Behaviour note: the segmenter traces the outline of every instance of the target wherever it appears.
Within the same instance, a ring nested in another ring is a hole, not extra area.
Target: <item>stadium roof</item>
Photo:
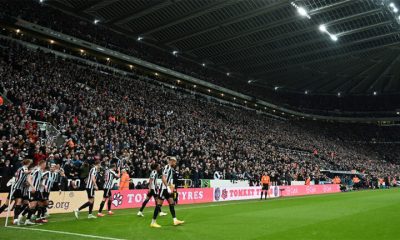
[[[243,80],[243,84],[249,83],[272,88],[277,87],[282,90],[319,94],[344,94],[348,95],[396,93],[400,92],[400,1],[374,0],[302,0],[297,1],[275,0],[137,0],[52,0],[48,3],[88,18],[99,19],[101,23],[115,29],[122,29],[135,37],[143,37],[144,41],[160,46],[169,51],[178,51],[180,55],[236,75]]]

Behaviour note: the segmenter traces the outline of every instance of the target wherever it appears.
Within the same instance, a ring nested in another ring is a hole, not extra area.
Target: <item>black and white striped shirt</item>
[[[42,176],[42,172],[40,168],[34,168],[34,169],[31,174],[32,180],[32,184],[35,189],[35,190],[39,190],[39,188],[41,184]],[[30,191],[32,191],[32,185],[29,190]]]
[[[58,173],[56,172],[46,171],[45,173],[44,171],[42,178],[43,178],[42,185],[46,187],[45,188],[44,190],[47,192],[50,192],[52,188],[54,183],[56,180],[58,176]]]
[[[93,176],[94,176],[96,181],[97,171],[96,166],[94,166],[90,171],[88,177],[88,179],[86,185],[86,189],[90,189],[94,188],[95,184],[95,182],[93,182],[92,177]]]
[[[150,175],[149,180],[149,189],[156,191],[157,187],[157,184],[158,174],[156,170],[153,170]]]
[[[173,184],[174,169],[169,165],[166,165],[163,169],[163,173],[162,173],[163,175],[166,179],[168,185]],[[164,190],[167,189],[167,185],[166,187],[162,182],[161,189],[162,192]]]
[[[118,178],[118,174],[114,171],[112,169],[108,169],[105,171],[104,178],[104,184],[103,188],[106,189],[111,189],[113,186],[113,180],[117,178]]]
[[[13,190],[18,189],[22,190],[25,186],[25,185],[27,178],[28,174],[24,173],[29,170],[27,166],[23,166],[19,168],[15,174],[15,182],[13,186]]]

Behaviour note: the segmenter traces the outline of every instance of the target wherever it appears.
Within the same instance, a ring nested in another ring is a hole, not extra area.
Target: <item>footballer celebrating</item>
[[[47,223],[46,215],[47,209],[49,202],[50,191],[52,190],[54,183],[58,177],[58,173],[55,168],[55,164],[51,164],[50,167],[49,171],[45,171],[43,174],[43,178],[42,183],[43,186],[42,191],[42,199],[41,208],[38,209],[37,220],[38,218],[40,222]]]
[[[99,190],[96,182],[97,180],[97,174],[100,168],[100,160],[96,160],[95,164],[90,170],[86,185],[86,189],[88,198],[88,201],[82,205],[79,209],[74,210],[74,213],[77,220],[79,217],[79,212],[87,207],[89,207],[89,212],[88,217],[89,219],[93,218],[97,218],[92,214],[94,204],[95,190]]]
[[[29,207],[27,219],[25,222],[25,225],[31,225],[36,224],[30,220],[32,220],[32,215],[34,215],[37,210],[38,202],[41,201],[42,197],[40,190],[40,189],[43,185],[42,184],[42,176],[44,171],[46,167],[46,162],[43,160],[41,160],[28,177],[27,180],[29,187],[28,198],[29,196]]]
[[[164,167],[161,180],[162,180],[161,186],[159,190],[159,196],[157,200],[157,204],[155,209],[154,212],[152,221],[150,226],[154,228],[158,228],[162,227],[158,224],[157,225],[156,219],[158,215],[161,210],[161,207],[165,199],[166,200],[167,200],[169,204],[170,211],[173,219],[173,224],[175,225],[179,225],[184,223],[184,221],[181,221],[176,218],[175,209],[175,203],[173,199],[173,195],[172,195],[174,188],[173,181],[174,173],[174,169],[177,163],[177,161],[175,157],[170,157],[167,165]]]
[[[14,214],[14,224],[18,224],[18,217],[21,212],[21,205],[23,197],[23,192],[26,186],[27,175],[28,176],[30,172],[28,167],[32,164],[32,160],[26,158],[23,162],[23,166],[18,169],[15,174],[15,181],[11,188],[11,192],[6,199],[10,200],[14,200],[15,201]],[[6,201],[2,207],[0,209],[0,213],[1,213],[6,209],[7,209],[9,201]]]
[[[142,205],[137,215],[141,217],[144,217],[143,211],[147,204],[153,196],[155,202],[157,203],[158,196],[157,193],[157,185],[158,173],[160,170],[160,168],[159,164],[155,163],[154,162],[151,166],[152,171],[149,178],[149,187],[146,199],[145,200],[142,204]],[[164,216],[168,214],[163,212],[162,212],[160,208],[160,212],[159,214],[160,216]]]
[[[107,201],[107,206],[108,214],[113,216],[113,212],[111,210],[111,202],[112,202],[110,198],[111,196],[111,190],[113,186],[113,183],[114,179],[118,179],[120,177],[120,173],[118,171],[118,174],[116,168],[117,170],[116,164],[112,164],[109,170],[108,168],[105,172],[104,179],[104,184],[103,188],[104,192],[103,195],[103,199],[100,205],[100,207],[97,216],[99,217],[103,217],[104,215],[102,212],[103,209],[106,201]]]

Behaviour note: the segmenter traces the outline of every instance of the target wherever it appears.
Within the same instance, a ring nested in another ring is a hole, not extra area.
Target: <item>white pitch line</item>
[[[41,229],[35,228],[21,227],[11,226],[6,227],[8,228],[21,229],[33,231],[37,231],[53,233],[59,234],[76,236],[88,238],[102,239],[111,240],[126,240],[124,239],[114,238],[110,237],[106,237],[93,235],[76,233],[70,232],[61,231],[51,230]]]
[[[117,238],[107,237],[92,235],[75,233],[71,232],[58,231],[54,230],[50,230],[35,228],[21,227],[11,226],[7,226],[7,228],[22,229],[34,231],[48,232],[52,233],[68,235],[76,236],[99,239],[114,240],[126,240]],[[236,205],[245,204],[251,201],[258,202],[262,202],[259,200],[253,199],[255,200],[243,201],[230,201],[227,203],[222,203],[222,202],[215,204],[207,204],[198,206],[198,205],[190,205],[186,207],[179,208],[176,210],[184,210],[197,209],[211,207],[215,207],[232,205]],[[316,196],[323,196],[336,195],[341,193],[331,193],[333,194],[319,195],[311,195],[294,197],[282,198],[274,198],[268,200],[270,201],[276,201],[291,200],[311,197]],[[132,213],[124,213],[116,215],[118,216],[133,215]],[[52,222],[56,222],[77,221],[71,219],[71,220],[52,221]],[[148,210],[150,211],[145,211],[145,213],[151,213],[154,211]]]
[[[185,210],[198,209],[212,207],[216,207],[234,205],[246,204],[250,202],[264,202],[265,200],[254,199],[250,199],[248,200],[235,200],[227,201],[225,204],[222,200],[222,202],[211,203],[199,205],[193,204],[195,205],[178,205],[178,209],[177,207],[176,209],[177,212]],[[335,195],[342,194],[341,192],[337,193],[323,194],[309,195],[301,196],[297,196],[278,198],[270,198],[266,201],[268,202],[275,201],[283,201],[299,199],[308,198],[318,196],[322,197]],[[51,223],[67,222],[72,221],[76,221],[76,219],[71,217],[69,220],[67,217],[67,219],[51,221]],[[115,219],[115,217],[132,215],[132,216],[136,216],[137,215],[131,212],[130,212],[128,213],[119,213],[113,216]],[[137,208],[128,208],[124,209],[117,209],[120,210],[126,210],[130,209],[134,210],[134,211],[139,209]],[[153,208],[152,210],[145,211],[142,213],[152,213],[154,212]],[[153,207],[148,207],[151,208]]]

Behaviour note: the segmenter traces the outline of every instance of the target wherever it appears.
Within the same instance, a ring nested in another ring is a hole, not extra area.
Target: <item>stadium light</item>
[[[54,44],[54,40],[50,40],[50,42],[49,40],[50,44]]]
[[[337,96],[340,97],[341,95],[340,91],[339,93],[338,91]]]
[[[253,81],[254,80],[248,80],[248,84],[251,84]]]
[[[175,50],[171,53],[175,56],[177,56],[178,52],[178,51]]]
[[[129,65],[129,68],[132,69],[133,69],[133,65]]]
[[[390,7],[395,8],[395,5],[392,1],[389,5]]]
[[[230,73],[228,72],[225,74],[228,76],[230,76]]]
[[[110,58],[107,57],[106,60],[109,61],[110,61]]]
[[[204,63],[202,63],[202,66],[205,67],[207,65]]]
[[[322,23],[319,27],[319,30],[322,32],[327,32],[327,29],[325,25],[323,24]]]
[[[300,8],[297,8],[297,12],[302,16],[306,17],[308,14],[306,10],[302,7],[298,7]]]
[[[178,85],[181,81],[179,80],[177,80]]]
[[[99,23],[101,21],[99,19],[95,19],[94,22],[95,25]]]
[[[137,41],[139,41],[143,40],[143,37],[139,36],[137,39]]]
[[[396,13],[398,13],[398,9],[397,8],[393,8],[393,12]]]
[[[375,92],[374,90],[373,95],[376,96],[377,94],[376,90]]]
[[[320,26],[319,24],[319,28],[318,26],[320,32],[328,34],[330,36],[331,40],[335,41],[339,40],[338,39],[337,35],[330,33],[327,28],[326,25],[322,24]]]
[[[221,94],[222,98],[224,95],[222,92]]]
[[[274,89],[276,91],[280,88],[277,86],[275,86]]]
[[[307,95],[309,93],[308,90],[305,90],[304,94],[305,93]]]
[[[296,3],[292,2],[291,1],[291,5],[296,8],[299,15],[303,17],[305,17],[309,19],[311,19],[311,18],[308,13],[306,9],[303,7],[297,5]]]
[[[236,100],[236,97],[234,97],[233,100]]]
[[[400,112],[396,112],[397,115],[400,115]]]
[[[193,88],[196,88],[197,86],[198,85],[193,85]]]
[[[43,3],[45,1],[43,0],[39,0],[40,3]]]
[[[208,90],[209,94],[211,91],[209,88]]]

